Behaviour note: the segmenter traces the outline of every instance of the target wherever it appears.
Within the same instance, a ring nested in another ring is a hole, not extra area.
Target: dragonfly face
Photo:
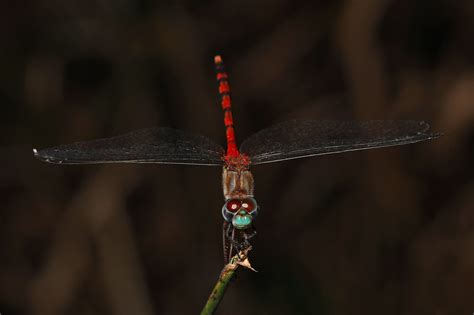
[[[222,208],[222,214],[224,219],[228,222],[232,222],[233,227],[237,229],[246,229],[251,227],[253,219],[255,219],[258,213],[258,206],[256,200],[252,197],[248,197],[243,199],[230,199],[226,201]]]

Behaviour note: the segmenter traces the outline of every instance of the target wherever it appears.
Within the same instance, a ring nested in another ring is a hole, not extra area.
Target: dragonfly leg
[[[233,227],[231,223],[225,221],[223,225],[223,233],[224,255],[224,259],[225,263],[229,262],[233,255],[237,255],[240,259],[240,251],[247,249],[251,245],[249,241],[254,238],[257,234],[256,230],[252,225],[252,229],[241,230],[237,230]]]
[[[227,264],[230,260],[232,256],[234,248],[232,240],[233,240],[233,229],[232,224],[226,221],[224,221],[223,226],[223,243],[224,263],[226,263]]]
[[[248,229],[243,232],[243,236],[244,240],[242,241],[240,245],[241,249],[245,249],[249,247],[251,244],[250,245],[250,240],[254,238],[257,234],[257,232],[253,224],[251,229]]]
[[[253,227],[252,229],[248,229],[241,232],[241,239],[239,240],[234,240],[234,246],[240,251],[247,249],[250,245],[251,246],[250,240],[254,238],[257,234],[256,230]]]
[[[240,259],[240,251],[248,247],[249,244],[245,243],[247,241],[240,241],[236,239],[237,234],[240,234],[229,222],[228,225],[223,224],[226,226],[225,231],[225,243],[226,248],[224,249],[225,259],[226,263],[230,261],[230,260],[234,254],[235,253]]]
[[[252,224],[252,227],[250,231],[250,233],[246,234],[248,233],[243,234],[245,235],[245,240],[248,241],[252,239],[257,235],[257,231],[255,227]]]

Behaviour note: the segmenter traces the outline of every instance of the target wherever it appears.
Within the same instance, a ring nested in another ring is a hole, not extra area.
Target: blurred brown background
[[[447,134],[441,139],[415,145],[289,161],[255,167],[256,195],[262,209],[257,224],[259,233],[251,258],[257,274],[241,270],[220,307],[218,314],[467,314],[474,312],[474,187],[472,162],[474,158],[474,2],[470,0],[257,1],[180,1],[174,4],[145,0],[85,1],[5,1],[0,3],[0,102],[1,106],[0,189],[0,311],[1,315],[30,314],[197,314],[208,296],[222,266],[220,209],[223,203],[219,167],[146,165],[64,166],[44,164],[34,159],[30,149],[108,136],[155,125],[169,126],[203,134],[223,144],[224,132],[213,67],[213,55],[221,52],[230,72],[238,141],[273,123],[299,117],[319,119],[412,119],[430,121],[434,130]]]

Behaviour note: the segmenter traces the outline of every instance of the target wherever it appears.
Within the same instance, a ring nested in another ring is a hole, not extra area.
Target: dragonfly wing
[[[437,138],[440,134],[428,132],[429,126],[426,122],[412,121],[334,121],[293,120],[269,127],[251,136],[242,143],[241,151],[249,156],[252,164],[259,164],[312,156],[392,146],[407,144]]]
[[[163,127],[155,127],[139,130],[115,137],[80,142],[44,149],[34,150],[35,156],[40,160],[52,163],[73,164],[118,163],[154,163],[177,164],[210,165],[222,165],[223,148],[204,136],[188,134],[180,130]]]

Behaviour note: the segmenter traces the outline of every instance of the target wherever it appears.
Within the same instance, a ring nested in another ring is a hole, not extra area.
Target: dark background
[[[442,139],[408,146],[289,161],[255,167],[256,196],[261,208],[257,226],[259,234],[250,258],[258,273],[240,270],[220,306],[219,314],[467,314],[474,312],[474,186],[472,165],[474,158],[474,4],[473,0],[247,1],[181,1],[175,4],[142,0],[36,1],[1,1],[0,6],[0,165],[0,314],[197,314],[208,296],[222,266],[220,209],[223,202],[219,167],[147,165],[65,166],[44,164],[34,159],[30,149],[114,135],[131,130],[157,125],[173,127],[205,135],[224,144],[224,129],[213,68],[213,55],[221,52],[230,72],[238,141],[273,123],[294,118],[335,119],[412,119],[429,121],[433,130],[446,133]]]

